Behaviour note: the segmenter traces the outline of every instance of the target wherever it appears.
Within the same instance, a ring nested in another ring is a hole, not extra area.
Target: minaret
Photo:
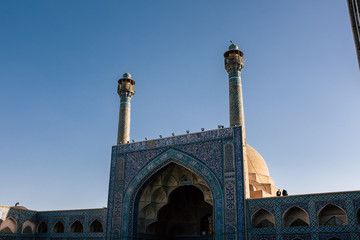
[[[241,76],[241,72],[244,66],[243,59],[243,52],[238,49],[238,46],[231,42],[232,43],[224,54],[225,62],[225,68],[228,74],[229,82],[229,99],[230,121],[230,127],[234,127],[237,126],[241,127],[241,135],[242,149],[243,163],[244,193],[246,198],[250,198],[248,167],[246,148],[245,125],[242,93]]]
[[[232,43],[229,47],[229,50],[224,53],[225,63],[225,68],[228,73],[229,79],[229,89],[230,125],[231,127],[236,126],[244,126],[243,100],[242,99],[241,75],[241,73],[244,65],[243,62],[243,52],[238,49],[238,46]]]
[[[135,82],[132,78],[131,80],[131,76],[129,73],[125,73],[122,78],[118,81],[118,93],[120,97],[120,108],[119,121],[118,132],[117,145],[127,143],[130,141],[130,123],[131,103],[131,99],[135,93]]]

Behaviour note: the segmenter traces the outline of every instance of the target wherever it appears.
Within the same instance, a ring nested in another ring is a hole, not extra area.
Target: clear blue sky
[[[346,1],[333,0],[273,1],[229,1],[192,0],[176,1],[94,1],[88,0],[68,1],[0,1],[0,152],[1,190],[0,205],[14,205],[17,201],[31,209],[43,210],[105,207],[107,199],[111,146],[116,143],[119,105],[119,98],[116,92],[118,80],[124,72],[130,72],[136,82],[136,93],[132,102],[131,138],[137,140],[157,138],[159,134],[170,136],[172,132],[183,134],[187,130],[198,132],[200,128],[215,129],[219,124],[228,126],[228,84],[223,62],[223,52],[227,50],[230,40],[235,41],[244,53],[245,65],[242,73],[247,140],[266,160],[276,186],[287,189],[290,194],[355,190],[360,189],[360,77]]]

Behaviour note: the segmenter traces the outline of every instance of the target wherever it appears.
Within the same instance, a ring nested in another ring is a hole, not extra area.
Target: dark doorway
[[[181,186],[177,188],[170,194],[168,203],[159,210],[158,215],[158,220],[148,226],[146,230],[147,234],[156,235],[161,238],[168,239],[173,239],[185,237],[196,237],[203,236],[205,237],[213,234],[212,217],[212,206],[204,201],[204,196],[201,190],[194,186],[190,185],[186,186]]]

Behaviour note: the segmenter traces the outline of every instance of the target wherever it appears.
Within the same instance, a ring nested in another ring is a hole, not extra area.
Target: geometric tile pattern
[[[240,78],[232,78],[230,79],[229,80],[229,87],[230,107],[230,124],[231,126],[242,125],[243,121],[241,117],[242,115],[242,106],[241,85]]]
[[[223,144],[228,143],[233,141],[233,127],[213,130],[146,141],[119,145],[113,147],[109,186],[107,237],[109,240],[111,236],[120,236],[116,232],[120,232],[123,237],[131,235],[138,221],[132,220],[137,213],[135,206],[135,197],[140,188],[149,177],[156,173],[155,169],[170,161],[186,167],[203,178],[212,189],[214,204],[220,207],[216,210],[215,219],[215,232],[222,233],[226,230],[223,225],[224,205],[224,179],[231,180],[233,185],[228,185],[227,204],[232,212],[240,205],[243,212],[244,204],[237,204],[237,199],[235,187],[231,189],[231,186],[238,186],[236,179],[234,166],[233,169],[233,178],[229,179],[230,171],[224,178],[223,149]],[[170,152],[177,153],[171,157],[161,158]],[[237,222],[232,218],[232,226],[237,231]],[[123,168],[119,168],[119,160],[124,162]],[[220,234],[218,239],[222,239],[224,235]],[[118,181],[123,175],[124,181]],[[160,159],[160,162],[155,162]]]
[[[360,199],[360,192],[336,192],[338,193],[315,194],[280,197],[276,197],[257,199],[249,199],[246,201],[249,214],[247,215],[248,226],[250,226],[251,216],[259,209],[263,208],[274,214],[275,218],[275,228],[249,228],[248,232],[252,239],[262,239],[267,234],[275,234],[278,239],[295,239],[296,237],[302,239],[321,239],[327,240],[332,237],[336,237],[342,239],[359,239],[360,225],[357,224],[356,217],[356,208],[357,204],[356,199]],[[340,226],[319,226],[317,222],[317,215],[320,210],[328,204],[331,204],[339,206],[346,212],[349,224]],[[310,226],[306,227],[283,227],[282,222],[283,215],[287,210],[294,206],[301,208],[308,213],[310,221]]]
[[[190,155],[191,155],[201,161],[213,171],[216,175],[219,181],[222,182],[223,180],[223,166],[222,161],[218,160],[221,159],[222,155],[222,145],[220,141],[208,141],[206,142],[182,145],[174,148],[182,151]]]
[[[130,120],[131,106],[131,102],[130,104],[131,97],[122,96],[121,98],[120,105],[119,123],[118,132],[118,142],[121,143],[127,143],[130,139]]]
[[[207,184],[212,192],[214,201],[215,221],[214,220],[215,225],[214,230],[218,233],[223,232],[223,210],[222,212],[223,201],[222,197],[223,193],[222,187],[217,179],[216,175],[199,160],[174,149],[170,149],[158,156],[150,162],[135,176],[124,194],[123,213],[122,219],[123,223],[122,228],[122,237],[132,236],[133,232],[133,228],[136,223],[134,220],[134,213],[135,199],[139,190],[143,184],[162,168],[171,162],[178,164],[192,171],[203,179]]]
[[[158,139],[151,140],[152,145],[151,148],[153,149],[167,146],[172,147],[179,145],[192,143],[209,141],[218,139],[231,138],[233,137],[233,132],[232,128],[225,128],[221,129],[218,129],[201,132],[182,135],[177,136]],[[116,146],[118,153],[128,153],[130,152],[149,149],[149,145],[150,139],[149,141],[145,141],[126,144]]]
[[[106,214],[107,210],[106,208],[98,209],[71,210],[63,211],[53,211],[39,212],[28,210],[22,210],[11,208],[6,215],[1,217],[14,217],[18,223],[18,230],[17,234],[0,234],[0,240],[11,239],[25,239],[29,240],[31,239],[35,240],[46,239],[78,239],[76,240],[85,239],[101,240],[105,239],[105,232],[95,233],[89,233],[89,226],[93,220],[98,219],[103,225],[104,231],[106,224]],[[21,235],[22,224],[28,220],[29,220],[35,223],[37,228],[40,223],[44,221],[47,225],[48,229],[48,233],[36,233],[33,235]],[[83,224],[84,229],[84,233],[71,233],[69,232],[71,224],[77,220]],[[57,221],[61,221],[65,227],[65,233],[51,233],[52,227]],[[0,212],[5,209],[5,207],[0,207]]]

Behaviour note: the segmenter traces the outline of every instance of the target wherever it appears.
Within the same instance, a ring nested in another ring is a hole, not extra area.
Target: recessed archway
[[[90,232],[103,232],[103,226],[101,222],[99,220],[95,219],[90,225],[90,229],[89,227]]]
[[[36,225],[32,221],[29,220],[25,221],[22,225],[22,234],[29,235],[34,234],[35,232]]]
[[[8,217],[1,223],[0,228],[0,233],[17,233],[18,228],[18,224],[16,220],[14,218],[10,217]]]
[[[53,227],[52,230],[53,233],[64,233],[65,229],[64,224],[59,220],[58,220]]]
[[[318,212],[318,224],[321,225],[335,226],[342,225],[347,225],[348,223],[347,215],[345,211],[341,208],[337,206],[332,204],[328,204]]]
[[[251,218],[251,226],[254,228],[271,228],[275,227],[275,218],[273,214],[266,210],[262,208],[261,207]]]
[[[186,168],[174,163],[170,163],[155,174],[142,188],[137,196],[138,216],[137,235],[167,236],[169,237],[192,236],[212,235],[213,229],[213,201],[211,191],[205,182],[196,174]]]
[[[70,232],[73,233],[82,233],[84,228],[83,227],[82,223],[79,221],[77,220],[71,224],[70,228]]]
[[[47,224],[43,221],[38,225],[37,232],[40,233],[47,233],[48,229],[48,228]]]
[[[297,207],[298,206],[294,206],[290,208],[289,208],[285,213],[282,220],[283,222],[283,226],[286,227],[298,227],[309,226],[309,217],[306,211],[301,208]]]

